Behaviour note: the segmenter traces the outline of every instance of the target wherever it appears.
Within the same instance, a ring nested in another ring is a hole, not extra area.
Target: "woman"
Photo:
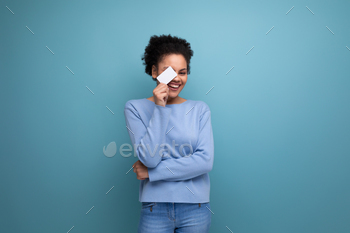
[[[140,181],[139,192],[139,200],[142,204],[138,232],[144,233],[193,232],[203,233],[208,232],[211,224],[210,197],[210,182],[208,173],[212,170],[214,158],[214,145],[210,110],[207,104],[202,101],[187,100],[179,96],[187,81],[187,76],[190,72],[190,60],[193,55],[190,45],[186,40],[170,35],[162,35],[160,36],[152,36],[147,46],[143,57],[146,73],[150,75],[157,84],[153,91],[153,96],[146,98],[130,100],[126,102],[124,112],[130,138],[134,146],[135,152],[139,159],[133,166],[133,170]],[[167,84],[159,82],[156,78],[170,65],[178,75]]]

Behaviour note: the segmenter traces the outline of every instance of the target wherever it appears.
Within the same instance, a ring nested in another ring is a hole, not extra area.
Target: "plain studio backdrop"
[[[136,232],[141,205],[138,201],[139,182],[130,167],[138,158],[122,156],[120,146],[130,141],[124,118],[124,105],[127,100],[151,97],[156,83],[144,72],[141,57],[151,35],[169,34],[189,40],[194,51],[187,83],[180,95],[184,99],[202,100],[211,107],[215,147],[214,167],[210,173],[212,224],[210,232],[275,233],[350,232],[349,140],[350,136],[350,79],[350,1],[225,1],[104,1],[1,1],[0,8],[0,136],[0,207],[0,232]]]

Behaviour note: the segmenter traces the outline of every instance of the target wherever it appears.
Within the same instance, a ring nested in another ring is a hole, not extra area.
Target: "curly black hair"
[[[151,76],[152,76],[152,66],[155,65],[158,70],[158,64],[166,55],[173,54],[179,54],[183,55],[187,63],[187,73],[190,74],[190,60],[193,55],[193,51],[189,43],[184,39],[174,36],[168,35],[164,35],[157,36],[155,35],[151,37],[147,46],[146,45],[145,51],[141,59],[144,60],[143,65],[146,65],[145,72]],[[158,80],[152,77],[154,81]]]

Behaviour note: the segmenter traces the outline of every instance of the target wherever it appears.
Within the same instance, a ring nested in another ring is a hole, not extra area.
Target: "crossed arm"
[[[159,145],[165,142],[165,135],[172,109],[162,106],[156,105],[152,116],[147,127],[142,120],[136,109],[131,103],[127,102],[125,106],[124,112],[130,138],[134,146],[139,145],[134,149],[140,161],[144,166],[136,163],[133,165],[137,165],[137,169],[134,166],[134,171],[138,170],[144,174],[144,178],[147,178],[147,174],[150,182],[161,180],[170,181],[177,181],[190,179],[206,173],[212,170],[214,157],[214,147],[213,134],[211,122],[211,113],[209,107],[201,115],[199,121],[199,128],[198,141],[193,154],[187,156],[174,159],[167,159],[163,160],[159,153],[160,148]],[[145,170],[147,167],[147,172]]]

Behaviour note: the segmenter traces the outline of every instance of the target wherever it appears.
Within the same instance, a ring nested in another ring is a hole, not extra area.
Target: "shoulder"
[[[145,100],[143,99],[133,99],[129,100],[125,103],[124,108],[125,109],[135,109],[135,110],[139,107],[137,106],[142,106]]]
[[[147,111],[146,108],[148,108],[149,105],[148,105],[144,102],[149,100],[141,99],[131,99],[126,102],[124,106],[124,113],[127,115],[133,113],[131,114],[138,116],[136,117],[140,118],[142,114],[146,111]]]
[[[199,100],[190,100],[194,103],[194,106],[198,108],[196,109],[202,114],[208,111],[210,111],[210,108],[208,104],[203,101]]]

